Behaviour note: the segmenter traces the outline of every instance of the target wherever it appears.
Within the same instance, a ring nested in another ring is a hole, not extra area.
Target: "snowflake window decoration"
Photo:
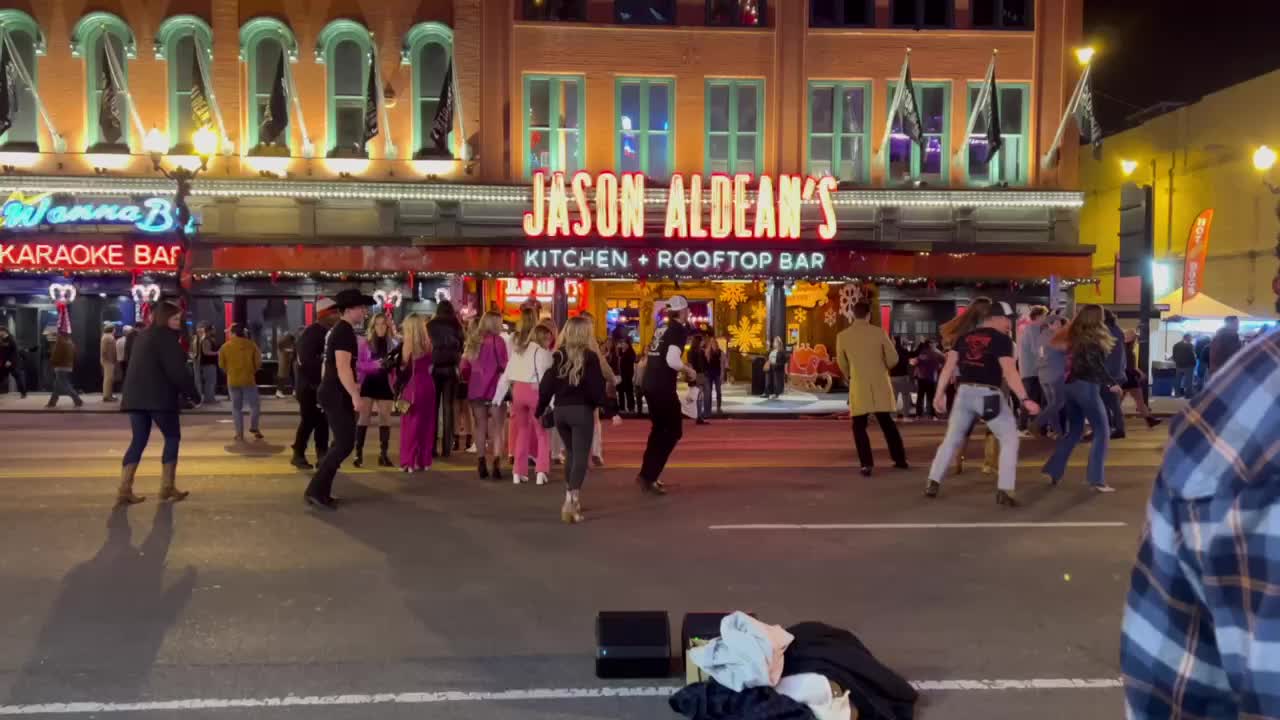
[[[831,327],[835,327],[837,320],[837,311],[833,308],[829,308],[825,311],[824,320],[825,324]]]
[[[803,308],[797,308],[793,314],[794,322],[798,324],[802,324],[806,322],[807,318],[807,311]]]
[[[731,325],[728,329],[730,336],[729,347],[745,353],[764,348],[761,339],[762,326],[748,317],[742,317],[737,325]]]
[[[746,302],[747,298],[746,290],[744,285],[740,283],[724,283],[721,287],[718,299],[728,305],[731,309],[735,309],[741,303]]]
[[[763,324],[766,319],[766,310],[764,302],[756,303],[751,309],[750,312],[751,317],[755,322]]]
[[[864,293],[861,284],[855,283],[851,283],[843,286],[840,291],[839,295],[840,307],[840,314],[843,315],[848,322],[852,322],[854,315],[854,305],[865,299]]]

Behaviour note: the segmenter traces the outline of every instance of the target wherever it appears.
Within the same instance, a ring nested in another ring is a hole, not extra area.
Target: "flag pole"
[[[193,37],[196,50],[197,70],[200,74],[204,87],[206,98],[211,106],[220,136],[222,154],[229,155],[235,150],[227,134],[225,125],[212,83],[203,46],[198,35]]]
[[[1092,68],[1091,62],[1085,69],[1078,81],[1076,86],[1067,105],[1053,142],[1048,152],[1042,158],[1041,163],[1042,169],[1049,169],[1053,164],[1052,160],[1058,152],[1062,141],[1069,118],[1073,115],[1077,108],[1082,90]]]
[[[954,159],[957,164],[962,163],[970,139],[973,133],[980,112],[985,106],[985,102],[989,99],[991,80],[994,75],[998,49],[993,49],[992,57],[982,83],[979,95],[970,113],[963,142],[961,146],[954,155]]]
[[[310,138],[305,122],[305,118],[295,86],[292,69],[292,64],[295,58],[290,54],[286,47],[284,51],[285,77],[286,91],[292,103],[294,111],[290,117],[290,121],[297,120],[302,142],[302,156],[308,159],[314,157],[315,148]]]
[[[372,65],[371,72],[375,73],[375,81],[376,99],[382,118],[384,141],[384,157],[388,159],[395,159],[397,150],[391,139],[390,116],[385,102],[380,65],[380,57],[376,39],[370,32],[372,43]]]
[[[909,66],[911,48],[908,46],[894,95],[891,101],[881,144],[876,153],[876,163],[881,162],[884,156],[885,149],[889,139],[894,118],[901,105],[903,92],[905,92],[905,81]]]
[[[464,161],[469,160],[468,142],[466,135],[466,128],[463,115],[463,111],[458,81],[458,67],[456,63],[456,59],[452,54],[453,52],[451,48],[451,53],[450,62],[452,66],[451,78],[452,90],[454,98],[454,103],[457,115],[460,141],[459,145],[460,149],[458,157]]]
[[[117,60],[113,51],[110,32],[104,25],[102,29],[108,69],[116,86],[121,89],[129,106],[130,116],[136,131],[137,142],[141,144],[145,135],[145,131],[127,83],[124,79],[122,69],[118,67]]]
[[[0,36],[8,49],[20,78],[33,96],[37,110],[41,117],[51,137],[54,152],[63,153],[66,148],[65,140],[57,131],[39,93],[38,89],[32,79],[6,28],[0,25]]]

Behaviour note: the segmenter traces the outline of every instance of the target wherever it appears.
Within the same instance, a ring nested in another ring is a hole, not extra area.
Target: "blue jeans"
[[[1039,380],[1041,392],[1044,397],[1045,402],[1040,413],[1032,424],[1032,429],[1038,433],[1047,425],[1051,431],[1059,435],[1063,432],[1061,416],[1066,404],[1064,379],[1060,378],[1056,380],[1041,376]]]
[[[1067,419],[1066,434],[1059,439],[1051,456],[1042,470],[1056,482],[1062,478],[1070,455],[1083,436],[1085,420],[1093,428],[1093,437],[1087,473],[1088,481],[1093,486],[1105,485],[1104,468],[1110,435],[1110,429],[1102,397],[1104,390],[1098,384],[1078,381],[1065,384]]]
[[[71,380],[72,370],[68,369],[54,369],[54,377],[53,390],[47,405],[51,407],[55,406],[61,395],[68,395],[73,401],[75,406],[79,407],[83,402],[74,387]]]
[[[201,394],[201,401],[204,403],[213,403],[217,401],[216,394],[216,389],[218,374],[217,365],[201,365],[199,368],[199,373],[197,380]]]
[[[243,387],[229,387],[228,389],[232,405],[232,412],[236,438],[242,437],[244,432],[243,408],[247,404],[251,415],[250,430],[255,432],[259,430],[260,410],[260,395],[257,386],[247,386]]]
[[[180,431],[179,414],[175,411],[128,411],[132,432],[132,440],[124,456],[122,465],[138,465],[149,440],[152,424],[159,427],[164,438],[164,444],[162,454],[162,464],[168,465],[177,463],[181,436]]]
[[[1190,367],[1186,368],[1176,368],[1176,383],[1175,388],[1177,392],[1181,393],[1182,397],[1187,398],[1191,397],[1194,393],[1194,383],[1195,367]]]

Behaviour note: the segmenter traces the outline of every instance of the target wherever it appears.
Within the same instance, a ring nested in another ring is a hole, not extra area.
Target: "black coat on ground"
[[[795,638],[785,652],[783,676],[811,673],[823,675],[849,691],[851,704],[856,708],[860,720],[911,720],[918,694],[905,679],[878,661],[858,638],[848,631],[817,622],[803,622],[787,629]]]
[[[181,405],[181,396],[195,398],[198,394],[192,375],[186,364],[186,355],[181,346],[178,332],[164,326],[152,326],[138,333],[122,388],[121,411],[132,411],[177,412]]]
[[[737,693],[711,680],[705,682],[691,684],[674,694],[669,700],[669,705],[675,712],[692,720],[814,720],[814,715],[808,707],[767,687],[748,688]]]

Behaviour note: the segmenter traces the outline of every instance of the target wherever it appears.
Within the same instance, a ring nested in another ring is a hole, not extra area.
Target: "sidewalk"
[[[846,393],[817,394],[791,390],[775,401],[749,395],[745,383],[724,386],[721,417],[745,418],[764,417],[781,419],[786,418],[847,415],[848,407]],[[46,392],[33,393],[23,400],[14,392],[0,395],[0,413],[74,412],[81,413],[112,413],[120,411],[118,402],[102,404],[99,393],[83,394],[84,407],[75,409],[68,398],[60,399],[58,406],[51,410],[44,408],[50,395]],[[273,395],[262,394],[262,413],[270,415],[295,415],[298,407],[292,397],[278,398]],[[1152,397],[1152,410],[1158,416],[1169,416],[1181,411],[1185,404],[1183,399]],[[230,413],[230,400],[221,395],[218,404],[213,406],[202,406],[185,414],[222,415]],[[1129,415],[1135,414],[1130,405],[1126,406]]]

